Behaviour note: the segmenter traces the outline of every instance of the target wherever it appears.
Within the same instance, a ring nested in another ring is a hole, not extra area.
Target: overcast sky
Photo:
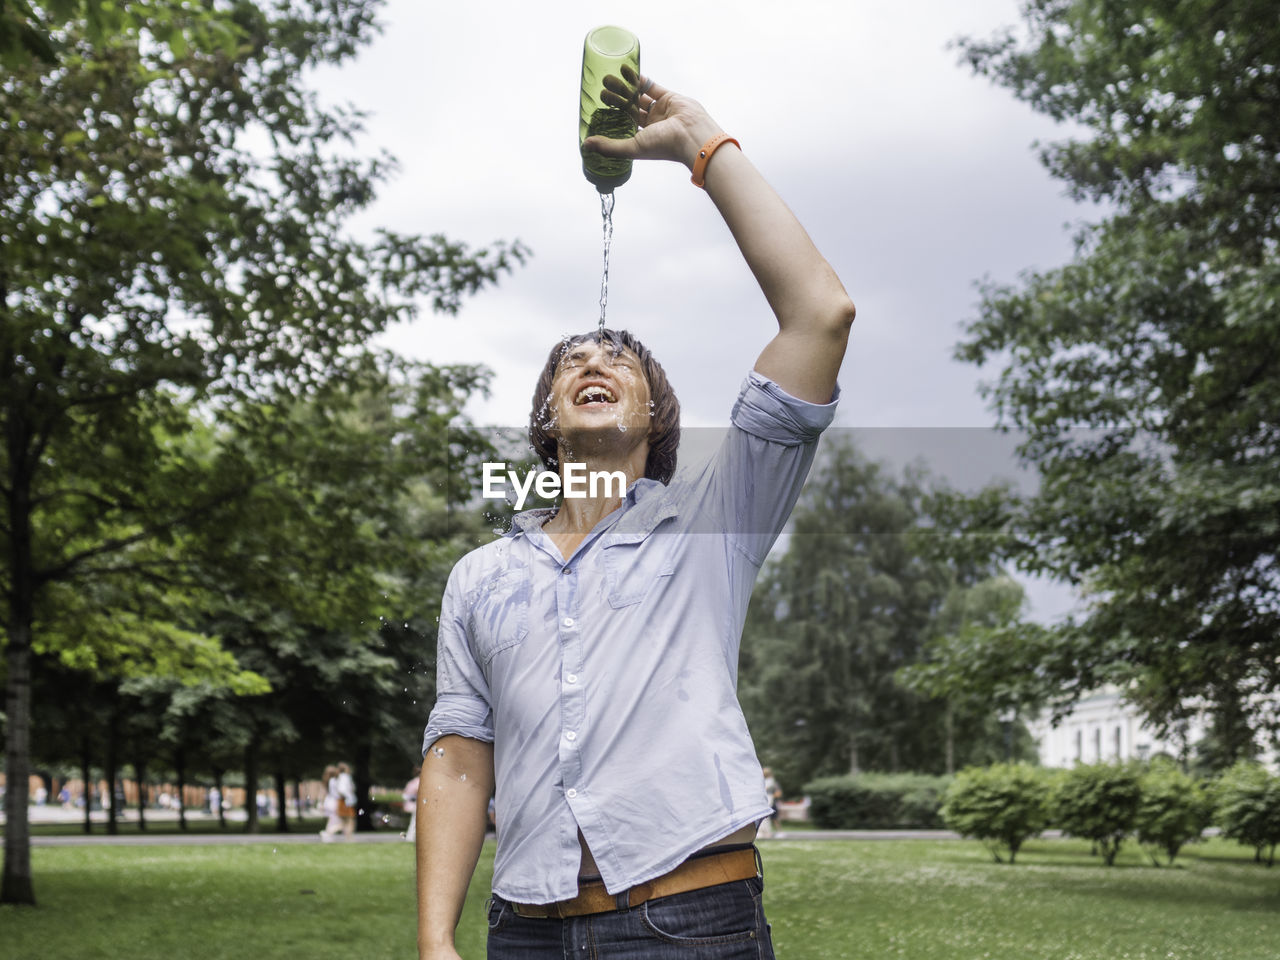
[[[443,234],[478,247],[498,238],[522,240],[534,257],[498,287],[470,299],[456,318],[425,315],[387,337],[398,351],[437,363],[482,362],[494,370],[493,397],[470,408],[478,422],[515,426],[526,423],[532,387],[549,348],[562,334],[585,331],[597,323],[601,262],[600,196],[582,176],[577,144],[577,107],[583,37],[595,25],[618,23],[640,37],[642,70],[669,88],[697,98],[742,147],[800,218],[853,297],[859,312],[840,379],[842,398],[835,428],[878,428],[860,435],[891,449],[974,448],[993,419],[976,389],[984,373],[950,358],[964,322],[976,314],[976,280],[1014,281],[1022,270],[1060,264],[1071,256],[1071,224],[1087,216],[1041,168],[1032,142],[1062,138],[1065,132],[961,65],[951,42],[961,35],[984,37],[1019,20],[1016,0],[892,3],[804,0],[786,2],[478,3],[391,0],[383,10],[384,35],[353,62],[316,78],[325,97],[372,110],[362,151],[387,148],[402,167],[358,226]],[[712,204],[680,165],[645,162],[616,194],[608,324],[633,330],[661,360],[677,391],[688,426],[724,426],[741,380],[777,326]],[[1050,620],[1071,605],[1064,589],[1032,585],[1033,616]],[[1008,462],[993,456],[989,473],[1008,474]],[[974,463],[953,482],[971,483]],[[952,461],[934,467],[950,476]]]

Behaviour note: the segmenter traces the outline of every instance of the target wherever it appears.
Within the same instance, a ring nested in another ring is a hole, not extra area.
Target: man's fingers
[[[614,158],[637,159],[640,155],[639,146],[634,138],[620,139],[615,139],[596,135],[589,137],[583,142],[583,150]]]

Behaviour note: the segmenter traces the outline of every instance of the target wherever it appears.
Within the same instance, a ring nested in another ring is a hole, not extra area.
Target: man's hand
[[[607,105],[627,110],[640,128],[634,138],[618,139],[594,136],[585,139],[583,148],[606,156],[631,159],[662,159],[680,162],[692,168],[698,150],[707,140],[721,132],[720,128],[697,101],[668,90],[624,65],[621,69],[622,78],[612,75],[605,77],[601,98]]]

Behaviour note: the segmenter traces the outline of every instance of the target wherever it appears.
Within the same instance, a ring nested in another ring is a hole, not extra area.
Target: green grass
[[[1280,937],[1280,871],[1253,864],[1251,850],[1218,840],[1192,848],[1179,867],[1155,869],[1134,847],[1122,852],[1117,866],[1105,869],[1082,842],[1054,840],[1030,843],[1013,866],[995,864],[977,843],[950,841],[812,841],[765,842],[766,905],[781,960],[849,960],[853,958],[954,960],[1272,960]],[[33,960],[50,956],[156,958],[193,955],[205,958],[404,958],[414,956],[414,896],[412,850],[410,844],[324,845],[260,845],[35,848],[33,854],[39,908],[0,907],[0,952],[9,960]],[[484,906],[492,861],[490,842],[474,879],[459,934],[459,949],[466,960],[484,957]]]

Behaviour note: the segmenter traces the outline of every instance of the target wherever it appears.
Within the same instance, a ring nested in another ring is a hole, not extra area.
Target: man
[[[530,438],[550,468],[583,462],[587,474],[622,472],[626,493],[598,488],[591,498],[564,498],[556,510],[520,513],[509,535],[467,555],[451,573],[440,616],[437,699],[425,733],[418,822],[419,952],[427,960],[457,960],[453,937],[487,824],[487,801],[496,784],[498,842],[489,915],[489,958],[772,957],[753,835],[772,809],[735,692],[739,641],[751,584],[800,492],[820,433],[834,416],[835,384],[855,310],[841,284],[790,211],[698,103],[630,74],[604,82],[640,126],[631,140],[588,139],[584,148],[610,156],[683,162],[705,183],[780,325],[742,388],[723,447],[709,465],[673,480],[679,411],[660,366],[630,334],[583,335],[553,348],[534,399]]]

